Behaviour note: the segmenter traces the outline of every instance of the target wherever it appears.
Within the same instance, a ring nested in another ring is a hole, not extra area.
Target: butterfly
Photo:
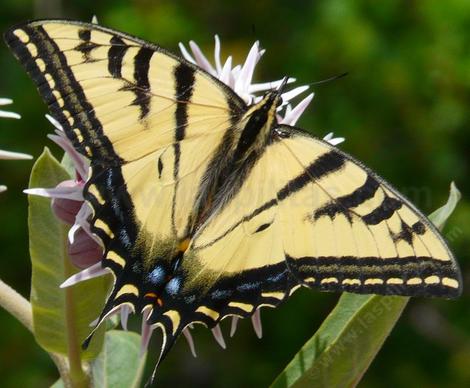
[[[114,274],[114,284],[98,322],[97,326],[113,311],[125,305],[136,313],[144,312],[149,323],[163,331],[162,359],[185,328],[196,321],[212,328],[228,316],[249,317],[262,307],[276,307],[302,285],[316,290],[390,295],[457,297],[461,292],[461,275],[454,257],[434,225],[401,194],[376,174],[346,153],[298,128],[277,123],[276,110],[282,102],[282,86],[265,94],[263,98],[249,105],[230,88],[199,67],[155,45],[123,33],[93,24],[60,20],[42,20],[16,26],[5,34],[6,43],[36,83],[41,95],[77,151],[90,160],[90,174],[84,189],[84,197],[92,210],[91,229],[102,240],[105,250],[101,265]]]

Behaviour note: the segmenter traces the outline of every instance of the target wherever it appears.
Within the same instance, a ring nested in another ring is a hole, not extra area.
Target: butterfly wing
[[[143,283],[148,281],[150,287],[162,275],[154,273],[150,278],[142,279],[143,270],[158,261],[169,260],[175,247],[184,236],[191,222],[192,205],[213,159],[221,155],[233,122],[245,108],[245,103],[226,86],[194,65],[165,51],[159,47],[125,34],[92,24],[59,20],[34,21],[15,27],[5,34],[6,42],[37,84],[40,93],[76,149],[91,160],[90,174],[83,194],[93,209],[92,230],[103,240],[105,251],[103,265],[110,268],[116,277],[115,287],[102,314],[102,319],[114,309],[127,302],[133,310],[140,310],[139,302],[143,297]]]
[[[279,202],[284,227],[283,231],[287,264],[298,280],[309,286],[326,290],[396,295],[457,297],[461,292],[461,274],[455,259],[435,226],[401,194],[373,172],[351,157],[327,143],[298,132],[291,132],[292,136],[282,142],[294,158],[305,171],[287,186],[284,199]],[[304,207],[295,205],[309,200]],[[288,215],[298,213],[294,219]]]
[[[116,284],[100,319],[123,303],[150,311],[149,323],[162,327],[164,334],[163,356],[184,328],[193,321],[213,326],[229,315],[248,316],[262,306],[275,307],[301,285],[322,289],[367,293],[456,297],[461,291],[460,274],[452,255],[434,227],[418,210],[379,177],[352,158],[327,143],[304,135],[290,127],[281,126],[248,171],[241,184],[195,231],[183,256],[174,263],[165,260],[191,224],[192,211],[207,177],[219,165],[233,125],[246,109],[243,102],[228,88],[198,68],[167,53],[158,47],[129,36],[91,24],[57,21],[41,21],[17,27],[6,34],[6,41],[35,80],[43,97],[77,149],[91,160],[91,173],[84,194],[94,211],[93,229],[102,239],[106,249],[104,263],[116,276]],[[157,301],[145,297],[146,284],[153,288],[158,279],[164,286]],[[142,278],[145,267],[155,268],[150,277]],[[172,265],[176,268],[168,279],[166,269]]]
[[[192,321],[200,321],[212,326],[228,315],[248,316],[262,306],[276,306],[301,285],[326,291],[423,296],[457,297],[461,292],[461,276],[456,262],[440,234],[428,219],[386,182],[356,160],[326,142],[306,135],[290,127],[284,126],[278,129],[283,135],[267,147],[234,197],[198,230],[175,277],[180,288],[171,288],[163,298],[171,311],[185,312],[185,316],[178,319],[178,328],[170,318],[174,313],[163,315],[162,324],[170,333]]]

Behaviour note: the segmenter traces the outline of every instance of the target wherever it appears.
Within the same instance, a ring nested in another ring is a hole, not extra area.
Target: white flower
[[[0,150],[0,159],[9,160],[15,159],[19,160],[23,160],[32,159],[32,156],[24,153],[12,152],[10,151]],[[19,119],[22,117],[18,114],[13,112],[0,110],[0,117],[9,118]],[[0,106],[5,105],[11,104],[13,101],[7,98],[0,98]],[[0,185],[0,192],[4,192],[7,188],[6,186]]]
[[[26,159],[32,159],[32,156],[27,154],[8,151],[0,150],[0,159],[21,159],[25,160]],[[0,110],[0,117],[6,118],[10,118],[19,119],[22,117],[20,115],[14,112]],[[11,99],[5,98],[0,98],[0,106],[5,105],[11,104],[13,102]]]
[[[33,188],[24,190],[24,193],[29,194],[52,198],[52,209],[57,217],[64,222],[71,225],[68,236],[68,249],[69,257],[73,264],[78,267],[87,269],[98,263],[101,267],[102,252],[101,241],[91,232],[89,220],[92,212],[88,204],[84,202],[83,194],[83,190],[88,173],[89,165],[89,161],[82,155],[77,152],[65,134],[61,125],[50,114],[45,117],[55,126],[55,134],[48,135],[49,138],[61,147],[70,158],[74,166],[75,174],[74,179],[70,179],[59,183],[55,188]]]
[[[20,119],[21,117],[20,115],[14,112],[12,112],[0,110],[0,117]],[[0,106],[3,105],[8,105],[12,103],[13,102],[11,99],[7,98],[0,98]]]
[[[181,42],[179,45],[180,50],[184,58],[190,62],[197,65],[232,88],[247,104],[251,104],[262,99],[262,95],[257,94],[271,90],[276,89],[280,86],[284,79],[263,83],[253,83],[252,81],[255,68],[265,51],[261,49],[258,41],[255,42],[251,48],[243,65],[238,64],[232,67],[232,56],[228,57],[222,66],[221,51],[221,46],[219,37],[215,34],[214,66],[202,52],[200,48],[194,41],[190,41],[189,45],[192,55]],[[310,93],[293,108],[290,101],[310,88],[307,86],[300,86],[282,94],[282,104],[278,108],[278,123],[294,126],[300,117],[314,97],[314,93]],[[331,132],[323,138],[334,146],[344,141],[344,138],[333,138],[333,134]],[[294,78],[289,78],[286,83],[292,83],[297,80]]]

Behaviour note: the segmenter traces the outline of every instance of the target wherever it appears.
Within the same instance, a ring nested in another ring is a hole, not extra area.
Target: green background
[[[267,51],[255,73],[256,81],[267,81],[281,78],[286,75],[296,77],[299,84],[312,83],[347,71],[350,75],[337,81],[312,87],[317,95],[298,124],[320,137],[331,131],[347,139],[340,147],[364,162],[393,184],[428,214],[446,201],[450,181],[454,180],[464,196],[444,232],[463,269],[464,295],[457,301],[416,299],[411,302],[397,326],[362,381],[359,387],[470,387],[470,316],[469,312],[470,262],[470,204],[468,200],[470,153],[470,2],[466,0],[395,1],[265,1],[117,1],[1,0],[0,30],[4,31],[14,23],[40,17],[65,17],[89,21],[95,13],[101,24],[145,38],[177,52],[177,43],[196,40],[207,54],[212,52],[215,32],[222,38],[222,56],[233,55],[237,63],[243,61],[251,45],[257,39]],[[209,332],[201,327],[193,331],[199,358],[193,359],[184,341],[180,340],[161,367],[157,377],[160,386],[194,386],[249,387],[267,386],[283,368],[299,348],[315,332],[339,296],[301,290],[277,310],[262,310],[264,337],[258,341],[248,321],[242,323],[235,337],[227,340],[228,350],[220,349]],[[26,223],[27,203],[22,191],[27,185],[31,161],[0,161],[0,182],[10,188],[0,196],[0,277],[25,295],[29,294],[30,269]],[[28,152],[37,157],[45,145],[52,146],[45,136],[53,130],[44,117],[46,110],[32,83],[2,44],[0,50],[0,97],[12,97],[16,102],[8,108],[24,116],[20,121],[0,119],[0,149]],[[32,336],[4,311],[0,310],[0,383],[2,387],[41,387],[51,385],[58,377],[52,363],[35,343]],[[158,351],[159,334],[151,342],[150,369]],[[228,321],[221,325],[228,338]]]

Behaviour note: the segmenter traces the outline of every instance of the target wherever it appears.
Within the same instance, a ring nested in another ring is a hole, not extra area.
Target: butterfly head
[[[283,81],[281,83],[278,87],[267,92],[260,101],[252,105],[247,111],[246,116],[253,117],[257,121],[261,121],[269,127],[276,121],[276,110],[283,102],[282,94],[288,81],[288,77],[284,77]]]
[[[269,107],[274,107],[276,110],[281,104],[282,106],[283,100],[282,95],[287,84],[289,78],[288,77],[284,77],[284,78],[280,84],[277,88],[274,88],[266,93],[265,94],[260,102],[263,106],[267,107],[264,109],[269,109]]]

